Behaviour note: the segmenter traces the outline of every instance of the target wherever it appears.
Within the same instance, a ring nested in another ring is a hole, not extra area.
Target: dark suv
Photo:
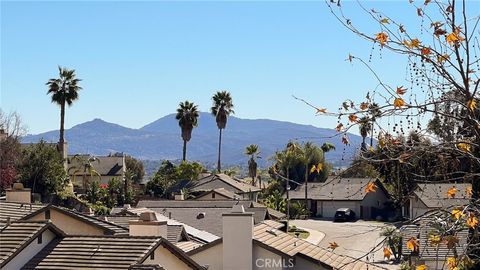
[[[347,208],[338,208],[334,216],[334,222],[343,221],[351,221],[355,220],[355,214],[351,209]]]

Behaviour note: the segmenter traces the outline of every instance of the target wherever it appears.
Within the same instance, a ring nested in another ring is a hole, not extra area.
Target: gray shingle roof
[[[308,182],[308,198],[315,200],[327,200],[358,201],[363,200],[366,195],[365,188],[369,182],[374,181],[376,184],[381,186],[378,190],[382,190],[381,183],[375,179],[363,178],[349,178],[329,177],[324,183],[312,182]],[[291,191],[289,195],[291,199],[305,199],[305,185],[301,184],[295,190]]]
[[[242,193],[259,192],[261,189],[257,187],[238,181],[225,174],[214,174],[207,176],[198,180],[195,185],[192,189],[194,191],[200,191],[211,190],[212,188],[210,187],[206,189],[202,187],[204,185],[208,183],[215,183],[216,181],[220,181],[227,184],[228,185],[233,187],[236,191],[236,193]],[[221,188],[222,186],[220,185],[216,188]]]
[[[55,227],[49,222],[44,222],[36,221],[30,222],[18,221],[14,222],[0,230],[0,268],[6,265],[10,260],[13,257],[38,236],[43,232],[48,229],[58,234],[63,235],[63,233]]]
[[[415,196],[417,196],[427,207],[432,208],[439,208],[462,205],[468,204],[470,197],[466,192],[467,188],[471,188],[471,184],[465,183],[461,183],[457,184],[451,183],[446,184],[442,183],[425,183],[423,184],[419,184],[414,192]],[[456,193],[455,198],[447,198],[447,191],[454,186],[458,190]]]
[[[123,169],[124,163],[123,165],[124,158],[115,156],[103,156],[99,157],[96,157],[97,160],[91,162],[93,167],[100,175],[105,176],[119,176],[123,175]],[[68,156],[68,171],[71,176],[77,169],[82,171],[75,174],[79,175],[83,174],[84,166],[80,158],[74,158],[74,156]]]
[[[212,193],[216,193],[226,198],[233,199],[240,198],[240,196],[227,190],[223,188],[215,188],[217,189],[212,189],[214,190],[207,191],[196,197],[196,199],[201,198]]]
[[[4,227],[6,224],[7,218],[10,218],[10,221],[13,221],[18,220],[31,213],[38,210],[39,209],[44,207],[44,205],[38,204],[15,203],[2,201],[1,203],[0,201],[0,228]]]

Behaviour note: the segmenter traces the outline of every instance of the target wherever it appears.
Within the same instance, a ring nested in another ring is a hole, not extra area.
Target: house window
[[[45,213],[45,219],[51,219],[50,210],[46,210]]]
[[[150,255],[150,260],[154,260],[155,259],[155,255],[153,251]]]
[[[43,233],[41,233],[38,237],[37,239],[38,243],[38,244],[42,244],[43,239],[42,235],[43,237]]]

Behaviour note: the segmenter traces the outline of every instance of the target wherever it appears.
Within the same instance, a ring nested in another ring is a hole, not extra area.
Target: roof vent
[[[205,218],[205,215],[207,215],[203,212],[197,214],[197,219],[201,219]]]
[[[157,216],[156,218],[155,212],[144,212],[140,214],[140,220],[143,221],[157,221]]]

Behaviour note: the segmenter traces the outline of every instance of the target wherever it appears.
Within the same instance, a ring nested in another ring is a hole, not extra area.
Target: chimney
[[[31,196],[32,196],[31,189],[27,188],[24,188],[23,184],[18,182],[17,182],[15,183],[14,183],[11,189],[7,189],[6,192],[6,202],[28,203],[32,203]]]
[[[245,211],[242,205],[234,205],[231,212],[222,214],[223,224],[223,269],[228,270],[252,270],[253,244],[253,213]]]
[[[173,198],[177,201],[181,201],[185,200],[185,197],[183,191],[182,192],[181,190],[179,194],[175,194],[175,198]]]
[[[161,237],[167,239],[167,221],[158,221],[155,212],[144,212],[140,214],[139,220],[129,220],[129,232],[130,236],[154,236]]]

